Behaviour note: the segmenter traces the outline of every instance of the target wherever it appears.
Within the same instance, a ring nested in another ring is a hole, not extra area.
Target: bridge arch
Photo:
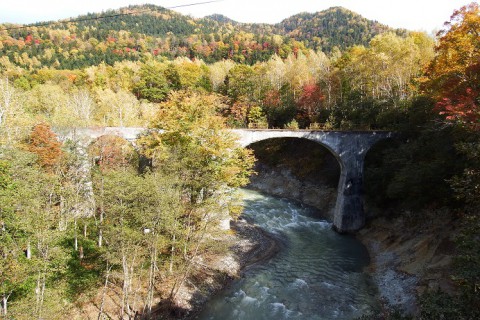
[[[252,176],[250,180],[250,186],[257,189],[263,190],[274,195],[294,199],[318,208],[323,217],[327,217],[333,221],[334,208],[337,195],[339,177],[341,170],[341,164],[330,149],[317,142],[301,138],[272,138],[252,143],[246,147],[252,149],[257,160],[255,168],[258,174]]]
[[[262,142],[267,140],[282,139],[288,138],[295,139],[311,141],[323,147],[329,151],[337,160],[341,167],[344,165],[340,156],[331,144],[324,140],[316,139],[309,135],[301,134],[297,134],[300,132],[293,131],[285,132],[285,134],[273,134],[270,138],[270,134],[264,135],[256,135],[254,134],[252,138],[247,138],[245,133],[241,133],[240,138],[241,136],[240,143],[243,147],[248,147],[255,143]],[[231,130],[238,134],[241,130]],[[281,130],[277,132],[282,132]]]
[[[363,175],[365,155],[376,142],[392,136],[391,132],[359,131],[353,131],[349,132],[339,131],[315,131],[299,130],[295,131],[277,130],[231,130],[239,135],[239,141],[242,146],[247,146],[252,143],[268,139],[277,138],[302,138],[316,142],[326,147],[337,159],[340,165],[341,170],[338,187],[333,223],[334,227],[338,232],[343,233],[353,232],[362,228],[365,223],[365,215],[363,205]]]

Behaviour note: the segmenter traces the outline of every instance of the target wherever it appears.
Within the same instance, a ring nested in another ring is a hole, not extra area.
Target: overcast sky
[[[444,22],[448,20],[453,11],[471,2],[470,0],[333,0],[225,0],[217,2],[200,4],[194,6],[172,9],[196,17],[201,17],[215,13],[221,13],[236,21],[243,22],[255,22],[276,23],[292,15],[302,12],[317,12],[333,6],[342,6],[360,14],[368,19],[375,20],[393,27],[404,28],[411,30],[420,30],[429,32],[440,29]],[[64,19],[92,12],[100,12],[110,9],[116,9],[132,4],[140,4],[149,3],[169,8],[174,6],[205,2],[209,0],[68,0],[0,0],[0,23],[8,22],[17,23],[32,23],[42,21]]]

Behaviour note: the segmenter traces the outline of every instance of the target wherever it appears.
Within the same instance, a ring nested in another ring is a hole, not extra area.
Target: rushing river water
[[[245,206],[244,215],[258,225],[278,237],[282,243],[281,251],[270,261],[251,267],[242,278],[236,281],[227,289],[210,301],[199,319],[237,320],[286,319],[351,319],[362,315],[376,305],[375,290],[369,276],[362,272],[362,268],[368,264],[368,255],[364,246],[352,237],[339,235],[331,229],[331,223],[316,218],[313,210],[288,201],[245,190],[244,195]]]

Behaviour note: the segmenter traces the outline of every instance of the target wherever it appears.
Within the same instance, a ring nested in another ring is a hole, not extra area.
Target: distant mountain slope
[[[236,62],[251,64],[267,60],[274,54],[284,58],[290,53],[314,49],[329,52],[335,47],[343,50],[354,45],[366,45],[377,34],[388,31],[394,31],[401,35],[406,30],[394,30],[377,22],[368,20],[355,13],[340,7],[331,8],[322,12],[297,14],[275,25],[240,23],[218,14],[199,19],[194,18],[154,5],[124,7],[118,10],[99,13],[92,13],[79,17],[73,21],[61,21],[47,25],[31,25],[25,28],[0,31],[0,56],[8,57],[9,61],[19,66],[30,69],[49,67],[60,69],[76,69],[101,63],[111,64],[123,60],[140,60],[146,55],[159,55],[172,59],[179,56],[202,59],[208,63],[230,58]]]
[[[204,19],[208,19],[216,21],[222,23],[229,23],[235,25],[235,24],[239,24],[238,22],[231,19],[221,14],[214,14],[204,17]]]
[[[334,7],[317,13],[304,13],[298,14],[284,20],[276,26],[279,33],[295,38],[298,41],[304,41],[308,47],[315,47],[327,52],[332,50],[335,46],[341,49],[344,49],[353,45],[367,45],[372,38],[378,34],[390,31],[394,31],[400,35],[406,33],[406,30],[392,29],[376,21],[369,20],[356,13],[341,7]]]
[[[248,23],[240,23],[220,14],[213,14],[200,19],[195,19],[155,5],[146,5],[142,6],[132,6],[120,9],[120,12],[133,14],[110,18],[78,22],[79,29],[93,27],[104,32],[125,30],[135,33],[140,33],[150,36],[164,36],[171,32],[178,36],[188,36],[199,32],[204,33],[218,32],[225,28],[236,31],[251,32],[258,34],[273,33],[292,38],[298,41],[306,41],[306,47],[318,46],[321,42],[323,51],[329,51],[335,46],[342,49],[358,44],[366,45],[375,35],[388,31],[394,31],[405,34],[405,30],[394,30],[376,21],[369,20],[356,13],[341,7],[334,7],[317,13],[303,13],[292,16],[275,25]],[[105,15],[111,15],[117,12],[110,11],[99,14],[91,14],[79,17],[79,21],[86,18],[99,18]]]
[[[141,6],[131,6],[114,11],[109,11],[102,13],[95,13],[84,16],[79,16],[77,20],[85,20],[76,23],[80,30],[90,29],[94,28],[102,32],[107,33],[110,31],[120,31],[124,30],[133,33],[137,33],[155,37],[161,37],[165,36],[170,32],[178,36],[188,36],[195,33],[195,28],[197,27],[197,23],[189,17],[165,8],[153,5],[145,5]],[[100,18],[103,16],[112,16],[114,17]]]

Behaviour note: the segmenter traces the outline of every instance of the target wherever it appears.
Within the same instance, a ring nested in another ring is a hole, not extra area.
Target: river
[[[269,261],[250,267],[241,278],[211,300],[205,307],[199,318],[203,320],[212,319],[218,320],[307,319],[352,319],[360,316],[378,305],[375,288],[369,276],[361,270],[369,263],[368,253],[363,245],[353,237],[338,234],[333,231],[329,222],[319,219],[317,214],[313,209],[302,206],[294,202],[265,195],[249,190],[244,190],[244,216],[279,239],[282,248],[278,254]]]

